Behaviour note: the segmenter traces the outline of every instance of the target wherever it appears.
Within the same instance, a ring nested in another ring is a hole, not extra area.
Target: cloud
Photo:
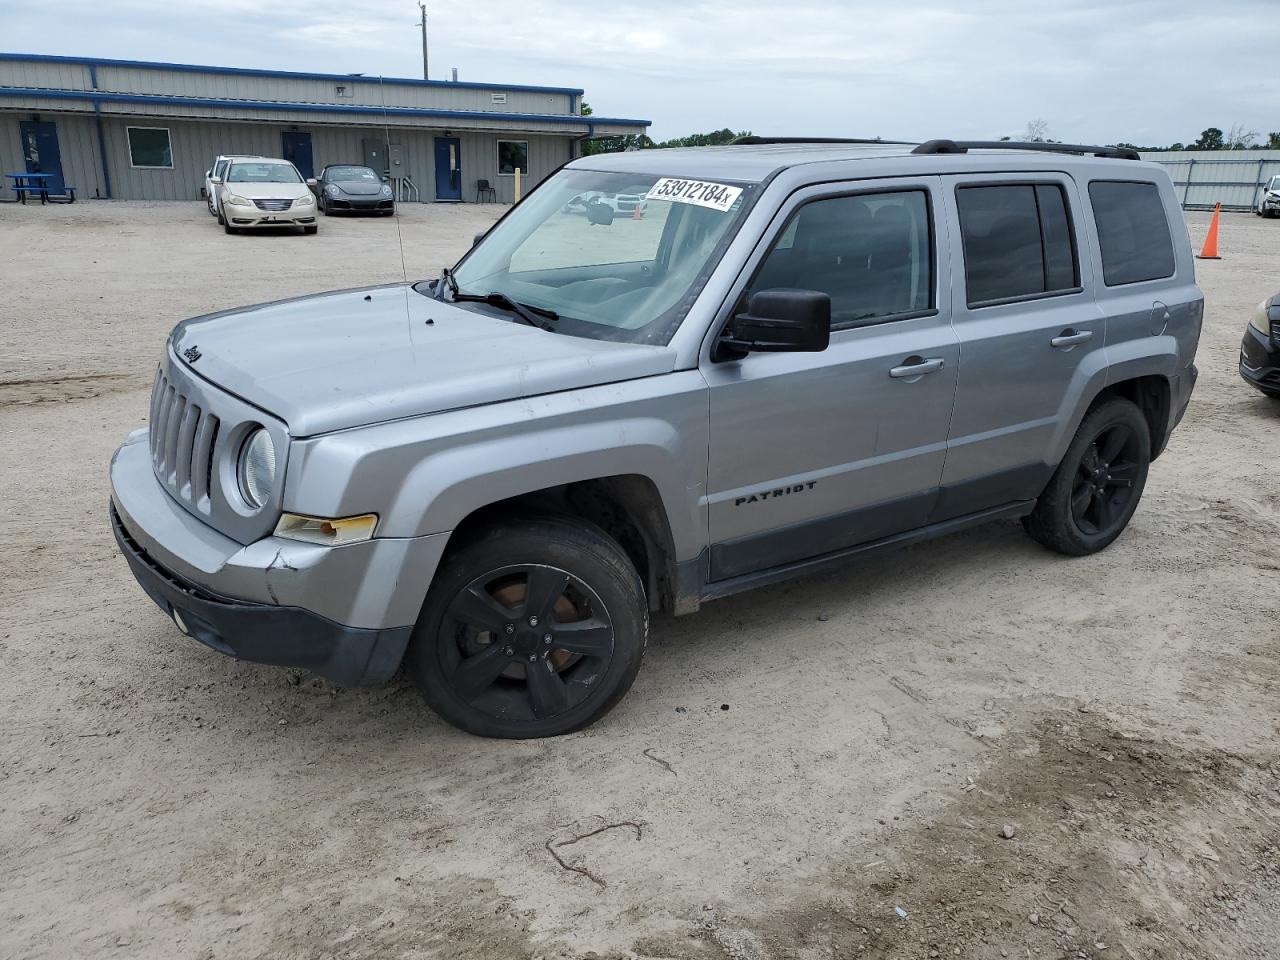
[[[1262,131],[1280,125],[1258,79],[1275,73],[1270,29],[1276,7],[1268,0],[1140,0],[1136,2],[981,0],[949,5],[928,0],[768,3],[761,0],[652,0],[640,7],[569,0],[478,0],[469,4],[429,5],[432,73],[441,78],[457,65],[463,79],[585,87],[598,115],[651,118],[658,138],[724,127],[783,135],[924,137],[992,137],[1022,130],[1030,119],[1043,117],[1055,139],[1165,143],[1190,140],[1210,124],[1226,129],[1237,121]],[[417,76],[421,68],[416,4],[402,0],[272,0],[223,0],[214,8],[188,0],[124,0],[110,5],[66,0],[55,34],[39,11],[23,5],[6,14],[5,45],[16,50],[335,72]]]

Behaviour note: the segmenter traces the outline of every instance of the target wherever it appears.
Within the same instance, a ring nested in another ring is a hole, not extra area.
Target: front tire
[[[313,235],[317,234],[318,230],[318,225],[303,226],[303,231],[304,235]]]
[[[1145,485],[1151,456],[1151,435],[1147,420],[1137,406],[1124,398],[1112,398],[1096,406],[1084,418],[1066,453],[1031,514],[1022,520],[1028,533],[1041,544],[1064,555],[1081,556],[1098,552],[1115,540],[1126,527],[1138,505]]]
[[[233,227],[229,222],[223,220],[224,230],[226,234],[231,235],[238,233],[238,228]]]
[[[405,666],[430,707],[449,723],[475,735],[504,738],[539,738],[570,733],[591,724],[611,710],[629,690],[640,667],[647,639],[648,609],[641,578],[623,549],[602,530],[578,520],[544,517],[495,526],[450,554],[441,564],[411,638]]]

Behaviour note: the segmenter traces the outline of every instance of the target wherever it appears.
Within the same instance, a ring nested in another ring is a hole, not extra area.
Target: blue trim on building
[[[479,83],[356,75],[300,72],[130,60],[0,52],[0,61],[60,63],[87,66],[104,66],[274,78],[334,81],[346,83],[360,82],[377,83],[381,82],[423,87],[462,88],[466,89],[582,95],[583,89],[512,84]]]
[[[34,88],[0,87],[0,97],[20,97],[83,101],[96,106],[105,103],[142,103],[155,105],[334,114],[383,117],[426,117],[459,120],[494,120],[512,123],[528,122],[569,124],[590,129],[599,124],[641,127],[651,126],[649,120],[589,117],[559,114],[521,114],[417,108],[356,105],[344,106],[323,104],[184,97],[167,95],[127,94],[92,90],[80,91]],[[238,118],[198,117],[194,119],[229,120]]]

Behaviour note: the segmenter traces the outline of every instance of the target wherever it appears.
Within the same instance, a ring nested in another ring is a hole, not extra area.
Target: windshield
[[[371,168],[360,166],[337,166],[328,168],[325,174],[326,179],[336,181],[363,181],[378,182],[379,178]]]
[[[496,294],[558,316],[552,327],[561,332],[598,339],[664,344],[669,341],[732,236],[757,185],[723,181],[711,182],[581,170],[563,170],[534,191],[471,251],[453,273],[462,297]]]
[[[1280,175],[1272,178],[1267,188],[1270,191],[1280,192]]]
[[[232,164],[227,176],[227,182],[236,183],[298,183],[303,182],[292,164],[276,163],[243,163],[237,162]]]

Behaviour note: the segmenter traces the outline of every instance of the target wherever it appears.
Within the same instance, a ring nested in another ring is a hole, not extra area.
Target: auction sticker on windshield
[[[662,200],[696,205],[724,212],[729,210],[742,192],[742,188],[711,182],[670,178],[661,178],[651,187],[646,195],[647,200]]]

